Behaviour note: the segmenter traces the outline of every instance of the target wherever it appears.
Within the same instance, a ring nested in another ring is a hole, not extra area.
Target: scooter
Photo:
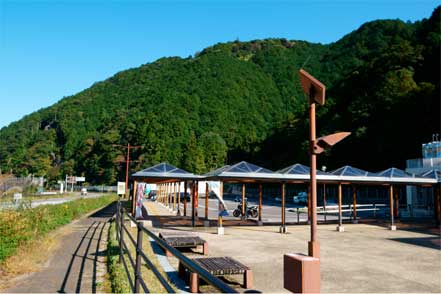
[[[259,215],[258,214],[257,206],[248,206],[246,203],[245,208],[245,214],[247,218],[255,218]],[[242,213],[242,203],[239,203],[237,207],[233,212],[233,216],[236,217],[243,216]]]

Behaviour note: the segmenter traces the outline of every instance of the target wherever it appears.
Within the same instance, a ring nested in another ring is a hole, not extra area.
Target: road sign
[[[124,195],[126,192],[125,182],[118,182],[117,185],[117,194],[120,195]]]
[[[67,183],[71,184],[75,184],[76,182],[76,177],[74,176],[67,176],[66,179]]]
[[[326,87],[319,81],[303,69],[299,69],[301,70],[299,71],[301,84],[303,90],[308,96],[308,98],[312,100],[312,101],[321,105],[324,105],[325,101],[325,95]]]
[[[76,182],[85,182],[85,177],[76,177]]]

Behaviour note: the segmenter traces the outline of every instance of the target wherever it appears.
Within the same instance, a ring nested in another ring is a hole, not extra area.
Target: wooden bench
[[[178,231],[174,232],[170,231],[164,231],[159,233],[159,237],[165,241],[169,245],[175,248],[195,248],[200,249],[203,255],[208,255],[208,243],[203,239],[191,232],[182,232]],[[170,252],[166,250],[166,256],[172,256]]]
[[[252,286],[252,270],[238,261],[230,257],[213,257],[209,258],[202,258],[192,259],[194,262],[206,270],[211,274],[215,276],[235,275],[242,274],[243,276],[243,287],[249,290]],[[197,274],[190,272],[190,280],[189,285],[191,293],[197,293],[199,290],[199,278]],[[178,270],[181,277],[185,275],[186,268],[180,261]]]

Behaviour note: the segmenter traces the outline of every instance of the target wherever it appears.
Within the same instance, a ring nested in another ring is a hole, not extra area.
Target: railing
[[[117,205],[116,222],[116,233],[120,251],[119,260],[123,265],[125,269],[131,289],[133,293],[140,293],[141,286],[145,293],[150,293],[148,287],[142,277],[141,266],[141,260],[144,260],[147,266],[161,283],[168,293],[176,293],[165,277],[159,271],[152,263],[142,250],[143,238],[143,234],[154,240],[164,251],[168,251],[178,259],[183,265],[208,283],[224,293],[236,293],[238,292],[214,276],[173,247],[169,245],[155,234],[143,226],[143,222],[137,222],[135,218],[127,213],[120,200]],[[135,241],[126,226],[124,221],[127,216],[130,221],[136,224],[137,230],[137,238]],[[136,255],[134,259],[129,250],[127,244],[124,239],[126,233],[131,243],[136,249]],[[134,282],[132,278],[130,270],[124,257],[124,252],[126,252],[134,275]]]

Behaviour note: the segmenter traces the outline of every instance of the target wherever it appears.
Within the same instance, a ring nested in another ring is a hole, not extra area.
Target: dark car
[[[185,192],[185,197],[187,201],[191,201],[191,195],[187,192]],[[179,192],[179,197],[180,195],[181,200],[184,200],[184,192]]]
[[[155,200],[157,195],[157,191],[156,190],[152,190],[148,193],[147,198],[151,198],[149,199]]]

